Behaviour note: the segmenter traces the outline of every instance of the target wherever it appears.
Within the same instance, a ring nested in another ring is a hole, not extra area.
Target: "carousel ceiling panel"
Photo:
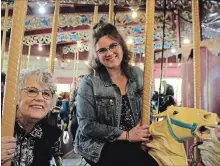
[[[59,22],[59,29],[65,29],[68,27],[81,27],[87,25],[86,29],[80,28],[76,29],[71,32],[63,30],[58,32],[57,42],[58,44],[63,43],[68,43],[85,42],[87,43],[88,41],[90,26],[92,23],[92,14],[88,13],[89,14],[61,14]],[[136,19],[132,19],[131,13],[122,13],[117,13],[115,17],[115,23],[122,35],[127,39],[132,39],[134,43],[133,51],[136,53],[144,53],[144,48],[145,38],[144,34],[145,13],[141,11]],[[45,29],[50,28],[51,30],[52,22],[52,15],[42,17],[36,16],[28,16],[25,23],[26,34],[23,41],[24,45],[31,45],[38,44],[45,45],[50,44],[51,40],[51,32]],[[176,47],[175,26],[173,19],[172,13],[168,12],[165,18],[166,22],[165,40],[164,47],[169,48]],[[157,50],[162,48],[162,44],[161,41],[163,36],[162,32],[163,20],[163,13],[158,11],[155,15],[155,33],[153,37],[154,41],[154,48]],[[104,13],[99,13],[99,20],[106,22],[108,18],[108,14]],[[44,29],[41,34],[34,33],[34,30],[38,32],[39,29]],[[7,29],[9,29],[11,25],[11,18],[9,18]],[[67,49],[67,54],[69,50],[75,52],[76,50],[74,45],[72,49]],[[2,21],[3,25],[4,18],[3,16]]]
[[[59,27],[57,39],[57,43],[60,44],[67,43],[67,45],[63,47],[63,54],[73,53],[77,50],[84,51],[88,51],[88,42],[89,30],[92,23],[94,4],[101,5],[99,9],[99,20],[108,21],[108,0],[61,0],[61,5],[59,21]],[[132,38],[134,42],[133,52],[143,54],[145,45],[144,46],[145,39],[144,35],[145,23],[145,0],[115,0],[116,7],[115,24],[123,35],[128,38]],[[29,0],[28,6],[28,15],[25,24],[25,30],[24,45],[31,45],[38,44],[47,45],[51,43],[51,31],[54,6],[55,0]],[[173,10],[178,10],[180,14],[180,22],[181,36],[191,38],[192,36],[191,0],[167,0],[166,3],[167,14],[165,18],[166,22],[165,37],[165,41],[164,46],[166,49],[170,48],[177,47],[176,36],[176,24],[174,21],[175,15]],[[201,0],[202,10],[201,17],[203,38],[212,38],[220,35],[220,7],[219,9],[220,4],[219,0]],[[164,0],[156,0],[155,4],[156,8],[155,19],[154,49],[159,51],[162,47],[162,43],[161,40],[163,36],[162,32],[163,20],[163,14],[160,9],[164,9]],[[39,4],[46,4],[50,10],[49,14],[41,15],[35,13]],[[134,19],[132,18],[131,9],[136,9],[139,8],[138,17]],[[7,32],[11,27],[11,17],[8,17]],[[12,14],[13,1],[8,1],[11,13]],[[76,42],[81,41],[81,48],[77,48]],[[2,12],[4,7],[5,2],[2,2]],[[2,26],[4,21],[4,17],[1,17]],[[167,55],[171,53],[168,50]],[[159,56],[159,54],[154,56]]]
[[[60,0],[61,5],[67,5],[69,4],[74,5],[109,5],[109,0]],[[175,9],[180,8],[184,9],[189,8],[190,10],[191,6],[191,0],[166,0],[166,8],[170,10],[171,9]],[[122,6],[120,7],[127,6],[134,7],[143,6],[146,4],[146,0],[115,0],[114,2],[116,6]],[[48,1],[42,0],[28,0],[29,3],[45,3],[45,2],[50,5],[55,3],[55,0],[46,0]],[[155,5],[156,9],[163,9],[164,7],[164,0],[155,0]],[[13,4],[13,0],[11,0],[7,2],[9,2],[12,7]],[[3,2],[8,1],[6,0]]]

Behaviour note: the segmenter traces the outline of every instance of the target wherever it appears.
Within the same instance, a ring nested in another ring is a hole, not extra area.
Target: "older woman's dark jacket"
[[[31,166],[50,166],[50,161],[52,157],[52,147],[54,144],[54,143],[58,141],[60,136],[61,136],[62,132],[57,126],[51,125],[49,124],[47,119],[44,119],[39,122],[41,125],[42,130],[43,134],[41,138],[36,140],[34,146],[33,154],[34,158],[33,159],[33,164],[32,162]],[[20,132],[21,129],[17,123],[15,125],[15,132]],[[14,165],[13,163],[12,161],[12,165]]]

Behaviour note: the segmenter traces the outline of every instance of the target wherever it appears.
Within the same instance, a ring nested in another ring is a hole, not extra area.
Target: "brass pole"
[[[112,24],[113,24],[113,20],[114,8],[114,0],[109,0],[109,15],[108,22]]]
[[[77,54],[75,51],[74,56],[74,60],[73,73],[73,80],[72,84],[74,87],[74,91],[76,87],[75,86],[75,81],[76,69],[76,65],[77,61],[76,63],[77,59]]]
[[[194,107],[198,109],[201,109],[201,67],[200,50],[200,40],[201,42],[200,33],[200,27],[199,8],[199,1],[197,0],[193,0],[192,3],[192,12],[193,30],[193,51],[194,73]],[[198,153],[198,149],[196,149],[194,154],[196,162],[197,161],[198,161],[199,154]],[[196,138],[195,137],[194,142],[197,142],[198,139]]]
[[[59,18],[60,4],[60,0],[56,0],[55,8],[54,13],[53,21],[52,34],[52,41],[50,47],[49,62],[49,69],[53,74],[54,72],[54,62],[56,55],[56,50],[57,34],[58,26],[59,22]]]
[[[152,77],[153,59],[153,44],[154,26],[154,22],[155,6],[155,2],[154,0],[148,1],[150,0],[146,1],[146,11],[145,34],[146,38],[145,45],[145,56],[144,75],[143,96],[142,112],[142,116],[141,120],[142,124],[149,124],[150,122],[151,99],[151,87]]]
[[[76,59],[77,58],[76,71],[76,79],[78,77],[78,73],[79,61],[79,50],[76,55],[77,55]]]
[[[24,27],[25,23],[27,7],[28,0],[24,0],[20,1],[14,1],[14,7],[12,21],[11,34],[8,57],[9,57],[8,62],[6,85],[4,104],[2,124],[2,136],[13,136],[14,132],[15,117],[16,113],[17,95],[18,94],[17,89],[19,75],[20,65],[20,61],[21,53],[23,45]],[[11,166],[11,161],[9,160],[3,165],[6,166]]]
[[[94,9],[93,21],[93,25],[96,25],[94,24],[98,23],[98,6],[96,5],[95,4]]]
[[[8,19],[8,6],[6,3],[5,7],[5,11],[4,24],[3,31],[2,42],[1,57],[1,71],[3,69],[4,59],[5,49],[6,39],[6,35],[7,29],[6,31]]]
[[[28,58],[27,56],[28,59],[26,68],[28,69],[29,67],[30,59],[31,49],[31,45],[29,45],[28,50]]]
[[[208,49],[206,46],[206,92],[207,96],[206,101],[206,107],[207,105],[206,110],[210,111],[209,105],[210,101],[209,85],[209,58],[208,53]]]

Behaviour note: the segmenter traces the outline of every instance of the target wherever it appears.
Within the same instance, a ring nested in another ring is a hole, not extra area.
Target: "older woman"
[[[53,77],[51,73],[38,69],[21,73],[19,82],[18,97],[18,102],[16,116],[14,137],[2,137],[1,148],[1,162],[4,163],[10,159],[12,159],[12,165],[17,166],[30,166],[28,165],[37,166],[49,166],[52,155],[52,152],[55,157],[59,155],[59,138],[62,133],[60,129],[55,126],[49,125],[45,117],[52,108],[52,104],[55,99],[54,93],[55,91],[55,85]]]

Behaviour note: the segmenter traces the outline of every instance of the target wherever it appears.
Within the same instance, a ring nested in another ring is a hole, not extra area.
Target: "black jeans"
[[[73,114],[72,118],[71,127],[70,125],[70,130],[72,135],[73,141],[74,143],[76,132],[78,127],[78,123],[77,120],[76,115]]]
[[[100,159],[99,160],[97,163],[95,163],[89,160],[85,159],[91,166],[158,166],[157,162],[146,152],[141,149],[140,146],[141,146],[140,143],[133,143],[125,141],[117,141],[110,143],[106,143],[102,150]]]

